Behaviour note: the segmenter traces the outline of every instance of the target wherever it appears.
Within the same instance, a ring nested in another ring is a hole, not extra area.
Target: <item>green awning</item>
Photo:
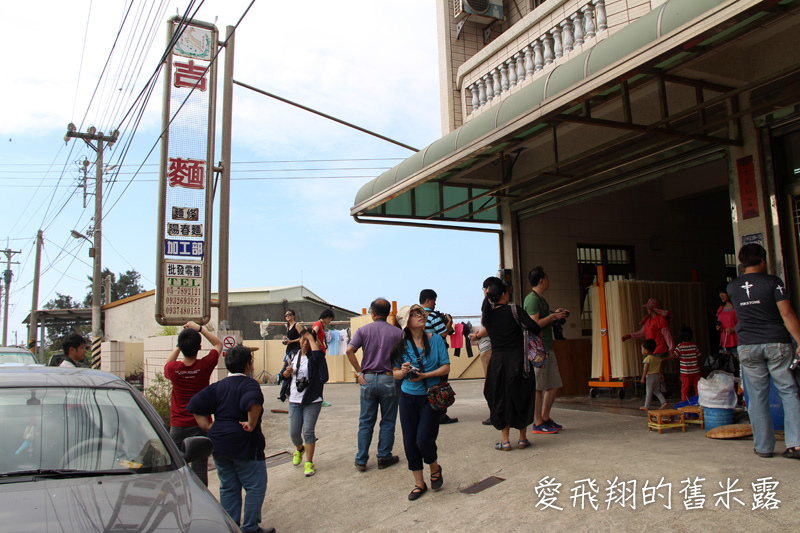
[[[655,52],[669,52],[668,62],[662,61],[658,67],[667,63],[672,67],[694,56],[688,49],[699,43],[690,41],[666,42],[663,51],[658,48],[662,41],[668,41],[671,33],[680,29],[686,33],[687,23],[707,18],[712,10],[721,11],[736,3],[729,0],[670,0],[632,23],[561,64],[546,71],[511,94],[499,104],[486,108],[466,123],[363,186],[357,193],[351,215],[441,221],[500,222],[494,185],[503,183],[502,169],[488,163],[498,160],[498,152],[512,150],[547,128],[547,118],[543,110],[557,98],[575,94],[568,107],[562,106],[558,113],[568,113],[579,108],[582,96],[588,97],[614,85],[600,78],[610,70],[624,64],[632,72],[653,59]],[[477,180],[459,180],[468,170]],[[705,37],[710,42],[722,32],[718,30]],[[741,12],[754,3],[742,1]],[[763,10],[768,10],[773,2],[764,2]],[[782,0],[780,4],[793,3],[797,0]],[[643,59],[644,51],[653,52]]]

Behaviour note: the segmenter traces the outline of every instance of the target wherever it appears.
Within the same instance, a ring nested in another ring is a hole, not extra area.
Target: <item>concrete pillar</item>
[[[768,253],[768,269],[770,273],[785,279],[782,247],[774,186],[774,176],[766,176],[763,164],[764,159],[758,137],[759,133],[753,122],[748,116],[742,120],[742,135],[744,143],[742,147],[733,146],[728,148],[728,163],[731,204],[731,214],[736,254],[743,244],[743,240],[750,240],[760,235],[762,244]],[[740,96],[742,101],[749,101],[749,92]],[[742,190],[743,185],[748,190]]]

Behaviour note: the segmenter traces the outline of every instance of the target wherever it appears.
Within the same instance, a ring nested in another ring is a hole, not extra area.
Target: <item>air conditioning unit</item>
[[[468,19],[473,22],[485,24],[488,24],[494,21],[503,19],[503,0],[454,0],[454,16],[457,21]]]

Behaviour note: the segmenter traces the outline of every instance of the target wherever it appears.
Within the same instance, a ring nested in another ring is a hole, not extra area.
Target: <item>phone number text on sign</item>
[[[182,317],[188,319],[202,316],[204,307],[203,272],[201,263],[183,263],[166,262],[165,267],[166,275],[164,279],[164,315],[170,317]]]

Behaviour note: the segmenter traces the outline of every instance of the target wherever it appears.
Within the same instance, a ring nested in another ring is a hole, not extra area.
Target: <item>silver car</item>
[[[33,365],[37,365],[38,363],[32,352],[23,348],[0,346],[0,365],[14,366]]]
[[[206,437],[187,439],[183,454],[175,446],[157,413],[138,391],[116,376],[95,370],[42,367],[2,367],[0,372],[0,523],[4,531],[27,532],[55,531],[62,532],[112,531],[239,532],[238,528],[188,466],[191,461],[207,458],[214,447]]]

